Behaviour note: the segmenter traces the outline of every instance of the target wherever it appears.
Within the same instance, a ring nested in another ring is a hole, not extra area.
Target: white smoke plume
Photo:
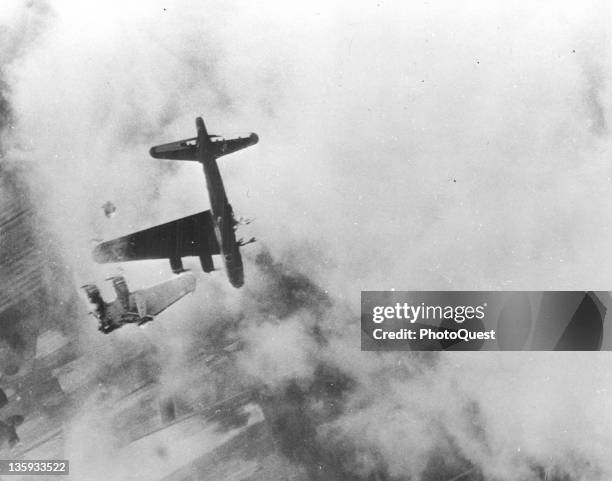
[[[92,238],[111,237],[208,208],[199,166],[152,160],[148,155],[150,145],[192,136],[195,116],[202,114],[211,133],[253,130],[261,136],[258,146],[220,160],[227,191],[237,214],[257,217],[252,230],[278,262],[248,254],[245,289],[234,292],[220,273],[200,277],[197,293],[160,318],[148,338],[158,347],[168,371],[161,376],[170,383],[188,356],[191,336],[204,326],[232,320],[245,346],[238,363],[249,374],[275,391],[295,382],[307,391],[324,363],[351,379],[338,412],[319,425],[317,439],[332,449],[347,450],[346,470],[364,475],[375,464],[399,479],[427,477],[441,452],[456,466],[476,466],[487,478],[527,479],[543,469],[581,479],[608,479],[612,471],[608,453],[612,420],[607,409],[612,380],[606,373],[609,355],[477,353],[424,356],[359,352],[358,302],[361,289],[607,289],[612,273],[605,261],[612,227],[606,214],[612,207],[612,179],[609,164],[609,7],[602,1],[513,4],[501,1],[421,3],[368,1],[331,3],[151,1],[106,2],[51,0],[47,3],[13,1],[1,13],[3,71],[14,122],[5,137],[7,162],[32,165],[29,179],[41,217],[60,242],[63,258],[75,275],[75,286],[107,276],[115,268],[91,263]],[[166,262],[122,265],[131,288],[153,283],[169,276]],[[100,206],[109,199],[118,207],[116,216],[107,220]],[[117,332],[118,339],[132,342],[130,332]],[[325,410],[312,400],[312,413]]]

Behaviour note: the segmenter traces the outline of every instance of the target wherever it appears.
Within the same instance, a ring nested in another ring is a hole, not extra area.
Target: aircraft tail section
[[[198,136],[199,139],[201,134],[204,138],[208,138],[209,136],[203,120],[202,117],[197,117],[196,120],[196,128]]]

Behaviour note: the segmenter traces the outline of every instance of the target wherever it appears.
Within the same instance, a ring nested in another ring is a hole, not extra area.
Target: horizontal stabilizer
[[[230,154],[258,143],[258,136],[254,133],[249,133],[241,135],[232,138],[218,137],[211,136],[210,141],[211,141],[210,148],[213,155],[218,158],[224,155]]]
[[[153,259],[179,259],[183,257],[209,255],[218,255],[220,251],[214,232],[212,217],[210,211],[204,211],[189,216],[108,241],[101,243],[95,247],[92,254],[95,261],[99,263],[106,263]]]
[[[258,143],[259,137],[254,133],[247,133],[229,138],[216,135],[209,135],[205,148],[206,152],[216,158],[230,154]],[[192,138],[155,146],[150,149],[150,155],[155,158],[161,159],[180,160],[188,160],[193,161],[200,160],[198,157],[198,151],[197,138]]]
[[[193,161],[198,160],[197,155],[197,138],[191,138],[160,145],[152,147],[150,150],[150,155],[155,158],[161,159],[180,160],[191,160]]]

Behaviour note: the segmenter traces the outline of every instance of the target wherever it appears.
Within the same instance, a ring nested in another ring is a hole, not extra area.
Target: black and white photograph
[[[612,479],[612,262],[612,6],[606,1],[400,0],[261,0],[0,0],[0,480],[127,481],[604,481]]]

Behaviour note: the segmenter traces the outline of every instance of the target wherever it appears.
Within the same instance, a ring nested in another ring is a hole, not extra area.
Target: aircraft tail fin
[[[209,137],[206,127],[202,118],[203,117],[197,117],[196,120],[196,128],[198,136],[199,138],[201,134],[205,138]]]

